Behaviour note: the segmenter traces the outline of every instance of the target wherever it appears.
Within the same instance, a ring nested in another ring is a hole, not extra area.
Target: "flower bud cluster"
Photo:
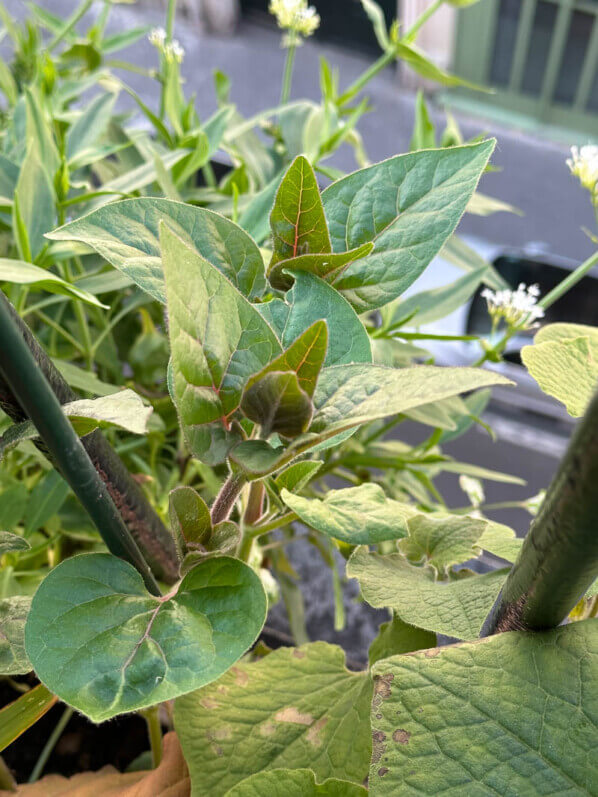
[[[540,293],[539,287],[535,285],[527,286],[521,283],[515,292],[508,289],[496,291],[485,289],[481,295],[486,299],[490,316],[495,324],[502,320],[511,328],[522,329],[530,328],[536,321],[544,316],[544,309],[537,304]]]
[[[279,27],[282,29],[287,30],[292,34],[307,37],[311,35],[316,31],[320,24],[320,18],[314,6],[308,6],[307,0],[271,0],[269,7],[270,13],[275,16]]]
[[[572,174],[578,178],[582,187],[590,191],[594,202],[598,204],[598,146],[592,145],[587,145],[580,148],[575,146],[571,147],[571,158],[566,161]]]
[[[165,57],[167,60],[181,63],[184,57],[184,49],[175,38],[170,42],[166,42],[166,31],[162,28],[154,28],[150,33],[148,38],[151,44],[157,48]]]

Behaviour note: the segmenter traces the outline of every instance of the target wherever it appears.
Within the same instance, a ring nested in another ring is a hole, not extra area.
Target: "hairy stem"
[[[235,503],[240,493],[246,482],[246,477],[241,474],[231,474],[222,486],[211,508],[211,520],[213,525],[228,520]]]

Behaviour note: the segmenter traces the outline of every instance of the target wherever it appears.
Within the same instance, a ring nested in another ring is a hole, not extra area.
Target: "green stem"
[[[543,630],[556,627],[564,620],[598,575],[598,536],[596,532],[596,519],[598,510],[598,391],[592,400],[584,417],[575,429],[567,451],[553,480],[538,514],[533,522],[516,561],[482,629],[481,636],[512,630]]]
[[[2,757],[0,757],[0,789],[13,792],[17,791],[16,783],[8,767],[4,761]]]
[[[263,535],[287,525],[297,520],[298,520],[298,515],[292,511],[269,522],[248,529],[248,534],[252,539]]]
[[[249,495],[244,516],[244,523],[250,526],[255,525],[262,516],[263,510],[265,490],[262,482],[256,481],[250,484]]]
[[[159,718],[159,706],[153,706],[141,712],[147,724],[148,734],[152,756],[153,767],[157,768],[162,760],[163,750],[162,732],[161,725]]]
[[[171,43],[173,38],[174,31],[174,27],[176,15],[176,0],[168,0],[166,23],[165,32],[166,30],[166,43]]]
[[[585,276],[598,262],[598,252],[591,256],[579,266],[551,291],[538,302],[539,306],[546,310],[567,292]]]
[[[70,32],[77,23],[87,12],[93,4],[94,0],[83,0],[80,6],[75,10],[71,16],[66,22],[62,29],[52,40],[49,44],[47,49],[50,52],[58,46]]]
[[[282,106],[288,102],[290,95],[295,54],[296,50],[296,34],[290,31],[289,35],[290,39],[288,45],[283,77],[280,102]]]
[[[129,562],[138,569],[150,591],[155,594],[160,594],[157,584],[135,541],[126,527],[98,473],[69,420],[64,414],[56,396],[42,372],[16,323],[11,316],[10,306],[2,293],[0,297],[0,372],[25,413],[30,418],[61,473],[73,490],[97,527],[109,550]]]
[[[423,26],[436,12],[444,3],[445,0],[434,0],[422,13],[407,32],[403,38],[404,39],[409,42],[413,41],[419,31]]]
[[[392,50],[383,54],[346,89],[338,100],[339,105],[343,105],[351,99],[363,89],[371,79],[372,79],[380,72],[396,60],[396,53]]]
[[[45,766],[54,748],[64,731],[74,712],[72,708],[67,706],[49,738],[46,742],[34,767],[29,778],[29,783],[33,783],[37,781],[42,773]]]

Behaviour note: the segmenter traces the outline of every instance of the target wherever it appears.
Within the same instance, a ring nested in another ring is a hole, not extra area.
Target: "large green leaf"
[[[401,795],[517,795],[521,797],[540,795],[595,795],[598,784],[598,759],[595,753],[598,742],[598,621],[589,620],[541,633],[506,632],[471,644],[461,644],[380,661],[374,668],[376,681],[372,712],[374,747],[369,783],[373,797]]]
[[[369,337],[363,325],[355,312],[346,300],[333,288],[320,278],[308,272],[300,271],[294,274],[295,280],[294,286],[287,294],[287,302],[275,300],[259,305],[260,311],[276,330],[283,345],[287,347],[317,320],[325,320],[328,328],[328,347],[325,362],[326,366],[357,362],[371,362],[371,349]]]
[[[352,555],[347,567],[348,576],[358,579],[364,598],[375,608],[390,608],[405,622],[421,628],[461,639],[473,639],[477,636],[506,576],[506,569],[479,576],[474,576],[438,583],[429,569],[412,565],[400,554],[382,555],[370,552],[364,547],[360,547]]]
[[[478,144],[434,150],[427,150],[398,156],[353,173],[331,185],[323,192],[322,199],[329,224],[333,251],[342,252],[372,241],[376,246],[371,254],[352,263],[333,283],[360,313],[383,306],[404,292],[424,270],[453,232],[478,182],[494,146],[494,140]]]
[[[31,603],[31,598],[23,596],[14,596],[0,601],[0,674],[5,675],[23,674],[29,672],[32,668],[25,651],[24,634],[25,624]]]
[[[275,770],[258,773],[246,779],[226,792],[226,797],[367,797],[367,790],[362,786],[343,780],[331,778],[317,784],[313,771],[306,769],[273,769]]]
[[[161,220],[188,245],[219,270],[248,298],[261,295],[265,286],[264,266],[259,250],[253,240],[238,226],[231,221],[209,210],[165,199],[141,198],[119,201],[98,209],[55,230],[47,236],[53,240],[80,241],[92,247],[115,267],[129,276],[144,290],[160,302],[165,302],[166,298],[159,243],[159,225]]]
[[[330,253],[331,247],[329,233],[316,178],[311,166],[305,157],[299,155],[292,163],[281,181],[270,217],[270,221],[273,238],[273,251],[270,268],[279,261],[307,254]]]
[[[429,514],[421,513],[407,520],[409,535],[399,543],[399,548],[411,561],[427,563],[439,573],[445,573],[448,567],[475,557],[480,551],[474,547],[488,525],[485,519],[463,515],[451,515],[440,513]]]
[[[283,489],[280,494],[287,506],[295,512],[303,522],[323,533],[350,544],[373,544],[388,540],[398,539],[407,536],[407,520],[417,514],[417,510],[409,505],[387,498],[380,486],[372,483],[368,483],[355,487],[330,491],[323,500],[305,498]]]
[[[42,290],[57,294],[73,297],[98,307],[107,308],[92,293],[79,287],[75,284],[68,282],[57,275],[51,272],[27,262],[21,260],[5,258],[0,258],[0,282],[27,285],[33,290]]]
[[[213,266],[194,250],[190,248],[164,223],[161,229],[161,245],[168,300],[169,326],[172,360],[171,382],[173,395],[189,445],[196,456],[209,464],[221,463],[238,437],[230,428],[230,418],[239,407],[246,381],[281,353],[281,347],[273,331],[253,305]]]
[[[564,403],[570,415],[577,417],[582,416],[592,396],[598,382],[598,327],[578,324],[556,323],[542,328],[534,338],[534,345],[522,347],[521,354],[523,363],[544,392]]]
[[[434,647],[436,643],[436,635],[432,632],[409,625],[393,614],[391,621],[380,624],[378,636],[371,643],[368,653],[370,667],[377,661],[391,656]]]
[[[175,725],[191,775],[193,797],[216,797],[251,775],[278,768],[310,768],[318,779],[339,778],[361,783],[366,773],[371,749],[370,729],[367,717],[371,695],[371,684],[367,672],[353,673],[345,670],[343,653],[340,648],[320,642],[296,648],[280,648],[256,663],[242,663],[234,667],[216,683],[177,700],[175,706]]]
[[[66,560],[52,570],[39,587],[33,600],[25,631],[26,650],[40,680],[63,700],[98,722],[124,712],[140,709],[194,690],[217,678],[239,659],[259,634],[266,616],[267,602],[260,580],[253,570],[238,560],[222,557],[209,559],[189,572],[171,593],[158,599],[148,593],[141,577],[131,565],[109,554],[84,554]]]
[[[310,431],[331,433],[342,431],[372,420],[392,415],[467,391],[493,384],[511,384],[507,379],[491,371],[474,368],[419,366],[411,368],[395,369],[373,364],[354,364],[326,368],[321,373],[314,398],[316,412]]]

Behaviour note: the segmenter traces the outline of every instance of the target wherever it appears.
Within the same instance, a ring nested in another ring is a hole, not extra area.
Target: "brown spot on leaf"
[[[206,736],[208,740],[212,741],[216,741],[223,740],[231,738],[231,730],[229,726],[224,726],[219,728],[212,728],[206,731]]]
[[[378,773],[377,773],[380,777],[384,777],[387,773],[389,771],[388,767],[382,767],[378,769]]]
[[[299,649],[295,648],[292,652],[292,656],[295,658],[299,659],[303,659],[306,655],[304,651],[302,651]]]
[[[372,763],[378,763],[383,755],[386,751],[386,744],[383,743],[386,739],[386,734],[381,731],[374,731],[372,734],[372,741],[373,745],[372,754]]]
[[[276,731],[276,726],[272,722],[268,720],[260,726],[259,731],[261,736],[269,736],[273,735]]]
[[[217,690],[220,694],[224,694],[224,695],[228,694],[229,689],[228,688],[228,687],[222,684],[221,684],[217,686]]]
[[[393,733],[392,737],[395,742],[399,744],[404,745],[408,744],[410,739],[411,733],[403,729],[396,729]]]
[[[328,717],[323,717],[316,721],[309,730],[306,735],[307,741],[315,747],[321,746],[322,742],[321,738],[320,733],[328,721]]]
[[[424,651],[424,656],[427,658],[434,658],[440,654],[441,652],[441,648],[437,647],[435,648],[431,648]]]
[[[243,687],[246,686],[249,680],[248,672],[237,667],[232,667],[231,671],[234,676],[236,685]]]
[[[394,679],[394,675],[391,673],[386,673],[388,674],[377,676],[374,686],[374,693],[384,699],[390,697],[391,693],[391,684]]]
[[[301,713],[296,707],[290,706],[277,712],[274,719],[279,722],[285,722],[295,724],[307,725],[308,726],[312,724],[314,719],[312,715],[307,713]]]
[[[211,710],[219,708],[220,704],[215,700],[209,697],[205,697],[200,700],[200,705],[207,710]]]

